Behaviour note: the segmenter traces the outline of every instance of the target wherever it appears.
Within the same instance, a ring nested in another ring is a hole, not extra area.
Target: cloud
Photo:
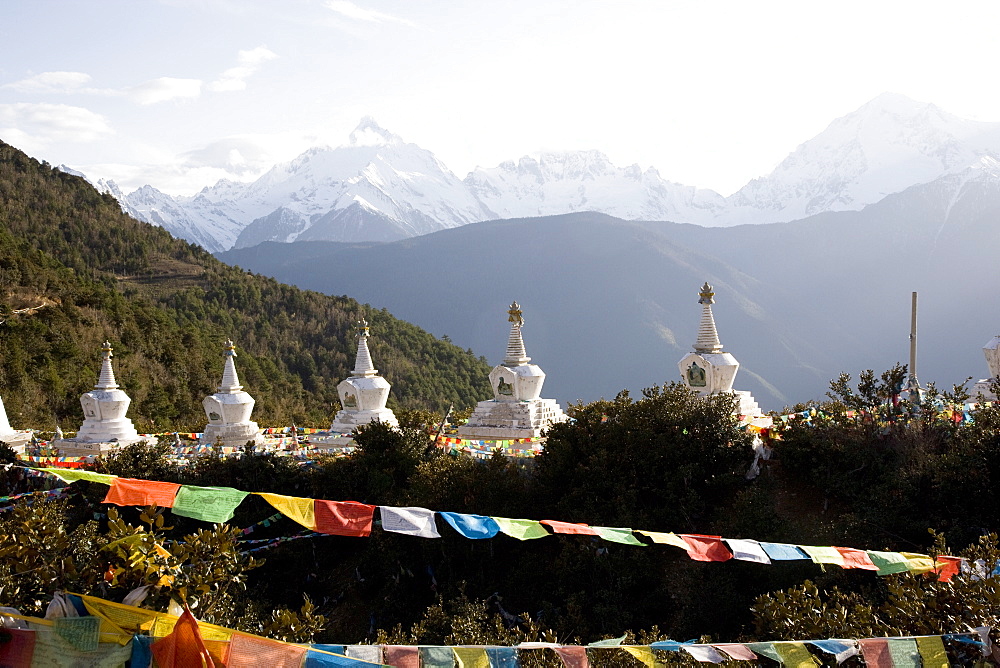
[[[210,89],[217,92],[238,91],[246,88],[246,79],[255,73],[264,62],[278,58],[276,54],[264,46],[260,46],[255,49],[238,51],[238,65],[223,72],[217,80],[208,85]]]
[[[0,104],[0,135],[7,137],[16,137],[22,148],[42,146],[51,142],[90,142],[98,140],[113,133],[113,129],[104,117],[82,107],[58,104],[36,103],[16,103],[12,104]]]
[[[187,152],[181,155],[183,167],[187,169],[209,167],[224,170],[228,177],[243,178],[252,175],[258,175],[273,165],[275,160],[272,149],[258,138],[238,136],[220,139],[201,148]]]
[[[348,0],[327,0],[324,5],[329,9],[346,17],[357,20],[376,23],[389,22],[394,22],[410,26],[416,26],[413,22],[403,18],[394,16],[373,10],[360,7],[356,5]]]
[[[138,103],[142,105],[148,105],[177,99],[196,98],[200,95],[203,82],[198,79],[186,79],[167,77],[162,77],[150,80],[127,89],[128,94]]]
[[[84,86],[91,81],[91,76],[83,72],[60,71],[44,72],[22,80],[2,85],[0,88],[13,90],[20,93],[35,94],[65,94],[78,93],[108,95],[121,95],[119,91],[108,89],[99,89]]]

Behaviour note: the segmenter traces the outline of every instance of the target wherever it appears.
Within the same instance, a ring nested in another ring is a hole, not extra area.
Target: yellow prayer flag
[[[940,636],[915,637],[923,668],[949,668],[949,662],[943,642]]]
[[[665,665],[657,660],[654,650],[650,647],[636,647],[624,646],[623,649],[646,666],[650,668],[660,668]]]
[[[908,568],[911,573],[918,574],[926,573],[934,570],[935,566],[934,561],[929,555],[905,552],[901,553],[906,559]]]
[[[687,551],[690,547],[685,541],[676,534],[672,532],[665,533],[640,530],[636,532],[646,536],[653,540],[654,543],[672,545],[678,547]]]
[[[257,493],[277,510],[287,517],[312,530],[316,530],[316,525],[314,509],[314,499],[308,498],[294,497],[269,493]]]
[[[775,650],[781,658],[782,666],[788,668],[814,668],[818,663],[813,656],[806,648],[804,642],[774,642],[773,645]]]
[[[453,651],[458,664],[458,668],[490,668],[490,664],[487,652],[484,648],[467,648],[453,647]]]

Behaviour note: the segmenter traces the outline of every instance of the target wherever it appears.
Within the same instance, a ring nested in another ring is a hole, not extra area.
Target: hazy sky
[[[93,177],[115,178],[126,192],[147,183],[174,194],[189,194],[224,177],[248,179],[316,144],[342,145],[362,116],[371,115],[384,127],[431,151],[461,178],[477,165],[487,167],[540,150],[600,149],[617,165],[654,166],[664,178],[729,194],[753,178],[767,173],[799,144],[883,91],[898,92],[968,118],[1000,121],[1000,88],[995,86],[1000,2],[816,2],[625,0],[588,1],[378,0],[33,0],[0,2],[0,139],[53,164],[65,163]]]

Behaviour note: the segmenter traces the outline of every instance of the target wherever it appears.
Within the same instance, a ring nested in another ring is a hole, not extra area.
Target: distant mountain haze
[[[786,222],[830,211],[855,211],[909,187],[963,171],[984,158],[1000,159],[1000,124],[969,121],[899,95],[883,94],[850,114],[835,120],[823,132],[799,146],[767,176],[755,179],[731,196],[668,181],[655,168],[617,167],[600,151],[548,152],[504,162],[494,168],[477,168],[461,180],[427,150],[406,142],[368,118],[363,119],[344,146],[312,148],[290,162],[278,165],[252,183],[222,181],[192,196],[171,197],[147,185],[123,197],[114,183],[99,183],[97,188],[115,195],[129,213],[215,252],[270,241],[287,242],[305,239],[349,242],[398,240],[480,221],[595,211],[628,220],[667,220],[710,226]]]

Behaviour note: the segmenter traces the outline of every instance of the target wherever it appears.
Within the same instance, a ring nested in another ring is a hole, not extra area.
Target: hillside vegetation
[[[466,407],[489,395],[486,362],[381,310],[372,310],[347,297],[332,297],[294,288],[219,262],[200,247],[172,238],[167,232],[124,216],[114,198],[98,193],[82,179],[51,168],[0,142],[0,304],[7,316],[0,328],[0,388],[12,425],[53,428],[56,423],[72,429],[82,417],[78,396],[92,387],[98,375],[100,344],[107,339],[114,345],[117,380],[133,401],[129,414],[140,430],[196,429],[205,423],[200,400],[215,389],[222,374],[222,342],[230,336],[237,344],[240,379],[257,401],[254,417],[262,424],[324,424],[330,420],[337,400],[335,386],[354,366],[356,320],[363,314],[373,327],[372,354],[380,373],[393,384],[390,406],[442,410],[451,403]],[[42,307],[12,316],[7,313],[31,307]]]

